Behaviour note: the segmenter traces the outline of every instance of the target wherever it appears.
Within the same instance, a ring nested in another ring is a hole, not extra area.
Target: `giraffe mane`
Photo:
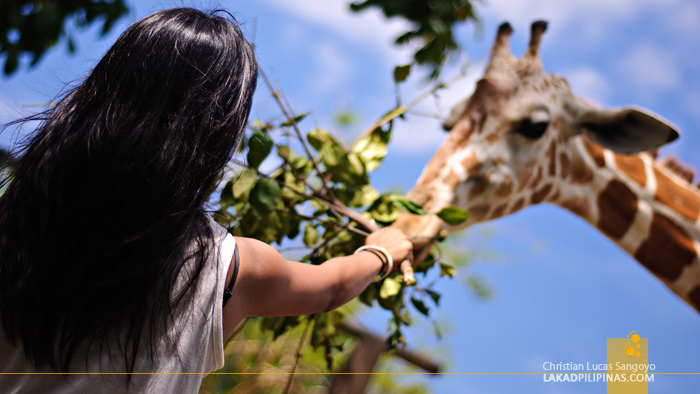
[[[662,166],[674,173],[686,181],[691,185],[697,173],[696,169],[685,163],[673,155],[669,155],[655,161]],[[696,185],[700,187],[700,184]]]

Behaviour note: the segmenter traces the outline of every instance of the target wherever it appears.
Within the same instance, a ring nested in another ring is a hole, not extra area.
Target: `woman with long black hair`
[[[335,259],[318,266],[287,262],[272,247],[255,240],[231,236],[204,211],[203,205],[244,134],[257,78],[257,66],[252,50],[231,16],[224,12],[204,13],[190,8],[164,10],[139,20],[127,29],[81,84],[62,96],[50,111],[25,119],[42,121],[21,148],[0,203],[0,393],[198,392],[203,374],[223,367],[223,344],[240,320],[252,316],[300,315],[331,310],[358,295],[379,273],[386,274],[392,269],[391,260],[399,262],[411,256],[411,244],[399,231],[384,229],[368,236],[366,252]],[[74,375],[13,375],[38,372],[78,373]]]

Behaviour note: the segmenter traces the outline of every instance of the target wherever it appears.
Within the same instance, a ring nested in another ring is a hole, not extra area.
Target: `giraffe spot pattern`
[[[496,218],[503,216],[504,212],[507,207],[507,204],[501,204],[494,209],[492,215],[491,213],[491,217]]]
[[[564,208],[581,217],[586,218],[590,215],[590,208],[588,202],[583,198],[576,198],[567,200],[559,204]]]
[[[451,188],[450,189],[454,190],[459,182],[460,180],[459,176],[458,175],[455,171],[450,171],[450,172],[447,176],[444,181],[444,184]]]
[[[547,184],[531,195],[531,204],[538,204],[544,200],[547,195],[548,195],[552,188],[552,184]]]
[[[497,189],[496,188],[495,195],[498,197],[505,197],[511,194],[513,189],[513,183],[511,179],[508,175],[506,175],[501,183]]]
[[[603,148],[596,144],[591,141],[591,140],[584,136],[583,141],[585,149],[594,161],[598,167],[605,167],[605,160],[603,150]]]
[[[591,169],[586,165],[584,161],[579,158],[575,158],[571,163],[570,170],[571,173],[570,182],[576,184],[584,184],[590,182],[593,178],[593,173]]]
[[[475,221],[480,221],[484,219],[490,208],[490,204],[480,204],[472,207],[468,210],[470,214],[470,219],[472,219]]]
[[[644,163],[642,159],[637,155],[615,155],[615,161],[618,168],[621,171],[636,183],[642,187],[646,186],[646,179]]]
[[[552,196],[550,197],[549,201],[551,202],[555,202],[559,199],[560,195],[560,190],[556,190]]]
[[[685,231],[666,217],[654,211],[651,227],[647,238],[635,253],[635,258],[647,268],[654,273],[664,278],[672,281],[678,278],[681,274],[685,265],[690,264],[696,256],[696,252],[691,239]]]
[[[598,227],[609,236],[614,239],[621,239],[630,227],[634,219],[637,209],[638,201],[636,196],[625,184],[618,180],[612,179],[598,197],[597,202],[599,210]]]
[[[569,167],[569,163],[568,156],[563,152],[561,152],[559,156],[560,166],[560,174],[562,179],[566,179],[567,176],[568,178],[570,168]]]
[[[525,202],[524,198],[519,198],[514,204],[510,212],[512,213],[518,211],[523,208]]]
[[[484,176],[476,176],[471,178],[472,180],[472,186],[469,190],[468,200],[470,200],[480,195],[485,191],[489,184],[488,179]]]
[[[535,177],[531,183],[530,186],[531,189],[535,189],[538,185],[542,178],[542,167],[538,167],[536,171],[536,173]]]
[[[695,305],[696,309],[700,309],[700,286],[697,286],[690,292],[688,296],[692,303]]]
[[[556,141],[552,140],[548,151],[548,157],[549,161],[548,166],[548,173],[551,177],[556,175],[556,147],[555,142]]]
[[[700,212],[700,198],[698,194],[685,187],[679,185],[656,168],[654,168],[654,173],[657,181],[656,200],[689,219],[693,221],[697,220]]]

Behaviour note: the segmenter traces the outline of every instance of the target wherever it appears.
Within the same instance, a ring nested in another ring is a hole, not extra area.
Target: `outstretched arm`
[[[239,250],[240,266],[232,297],[224,309],[224,340],[226,340],[238,323],[246,317],[261,316],[290,316],[316,313],[332,310],[346,303],[358,295],[369,285],[379,272],[383,262],[372,252],[362,252],[349,256],[333,258],[318,266],[287,261],[272,247],[262,242],[250,238],[236,237],[236,243]],[[386,228],[371,234],[367,237],[366,243],[383,247],[391,254],[396,266],[402,261],[411,257],[412,245],[400,230]],[[232,274],[231,268],[227,277],[227,284]]]

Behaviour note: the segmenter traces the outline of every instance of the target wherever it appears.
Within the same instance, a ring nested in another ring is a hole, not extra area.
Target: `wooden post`
[[[389,348],[386,340],[359,328],[342,323],[336,326],[360,339],[347,364],[340,372],[353,373],[353,374],[334,375],[329,392],[331,394],[361,394],[365,392],[370,376],[380,355],[389,350]],[[393,354],[421,368],[428,372],[435,373],[439,372],[440,368],[439,364],[421,355],[417,354],[405,349],[396,349]]]

